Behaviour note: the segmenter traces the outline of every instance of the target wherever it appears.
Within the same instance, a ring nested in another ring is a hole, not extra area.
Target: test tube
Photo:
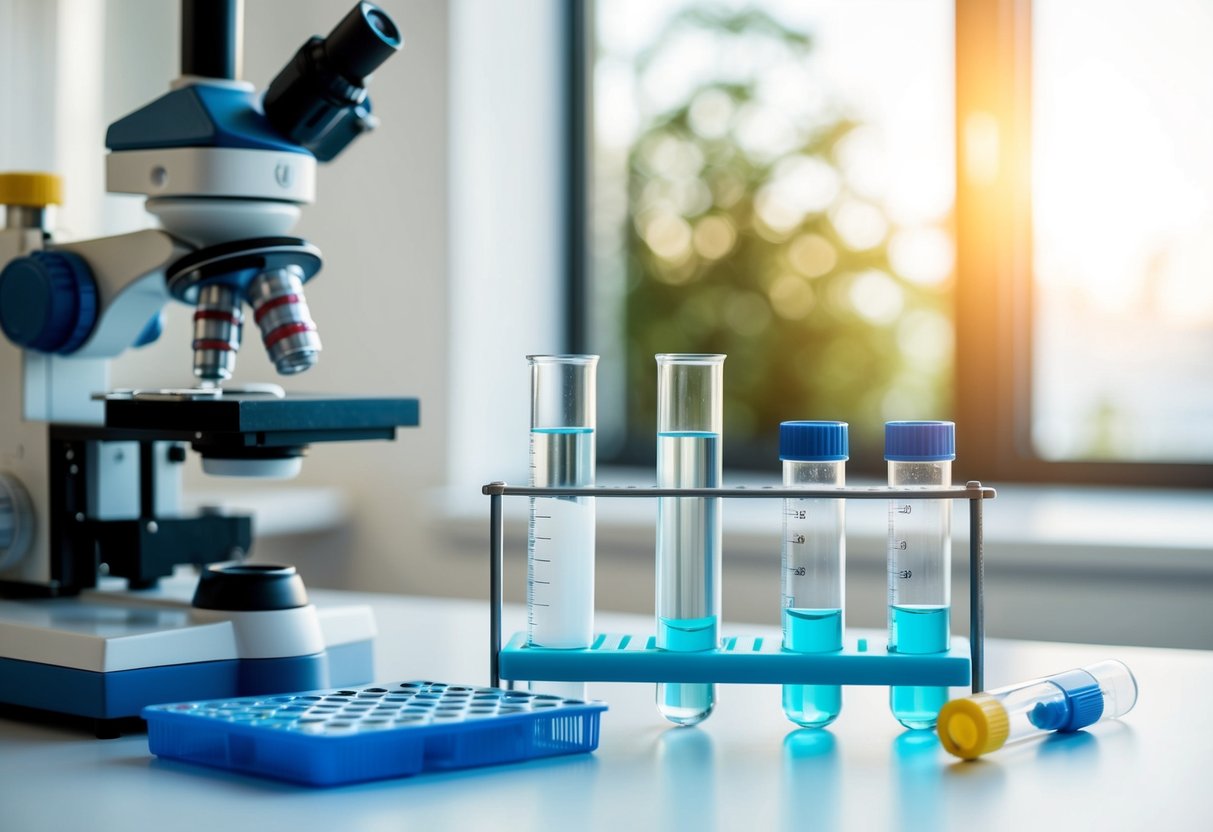
[[[909,654],[928,654],[946,651],[950,646],[951,501],[896,499],[890,501],[888,529],[888,651]],[[886,423],[885,446],[889,485],[901,488],[930,488],[951,485],[951,462],[955,457],[954,423],[938,421],[899,421]],[[940,709],[948,699],[948,688],[933,686],[893,686],[890,691],[890,704],[894,717],[908,729],[933,729]]]
[[[1053,732],[1073,732],[1105,719],[1121,717],[1135,706],[1138,691],[1135,677],[1126,665],[1116,659],[1107,661],[951,701],[944,706],[939,715],[938,732],[943,747],[950,753],[964,759],[973,759],[1012,743]]]
[[[556,649],[588,648],[593,640],[595,521],[595,503],[592,497],[531,497],[528,543],[528,645]],[[596,370],[598,355],[534,355],[529,356],[531,386],[530,485],[536,487],[581,487],[595,484]],[[531,689],[584,700],[586,691],[584,683],[536,682]]]
[[[845,539],[845,511],[843,499],[785,499],[782,552],[782,603],[783,649],[794,652],[815,653],[841,651],[844,625]],[[791,421],[780,424],[780,451],[784,486],[840,487],[845,485],[845,461],[848,457],[848,425],[843,422]],[[822,728],[833,722],[841,711],[841,687],[837,685],[783,685],[783,711],[790,721],[807,728]]]
[[[720,498],[659,498],[656,537],[656,647],[669,651],[692,652],[716,649],[719,641],[718,625],[721,608],[721,517]],[[657,486],[667,488],[715,488],[721,485],[722,463],[723,355],[697,354],[657,354],[658,372],[657,457]],[[707,718],[714,706],[714,685],[698,683],[662,683],[657,686],[657,707],[669,721],[692,726]]]

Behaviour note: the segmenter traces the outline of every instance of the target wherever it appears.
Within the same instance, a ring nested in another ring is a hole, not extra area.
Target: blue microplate
[[[429,681],[410,681],[353,688],[150,706],[143,710],[151,752],[158,756],[310,785],[327,786],[594,751],[598,745],[599,717],[606,704],[495,688],[452,685]]]

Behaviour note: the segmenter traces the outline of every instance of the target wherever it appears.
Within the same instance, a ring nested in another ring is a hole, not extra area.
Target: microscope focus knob
[[[27,552],[32,541],[34,526],[34,512],[30,498],[21,481],[11,474],[0,472],[0,569],[8,569],[20,561]]]
[[[13,259],[0,273],[0,328],[15,345],[42,352],[68,354],[79,348],[87,339],[97,319],[98,302],[96,285],[87,263],[76,254],[64,251],[35,251],[29,255]]]

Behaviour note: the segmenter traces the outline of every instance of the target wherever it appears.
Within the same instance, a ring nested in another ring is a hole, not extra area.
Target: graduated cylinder
[[[676,498],[659,498],[656,543],[656,646],[663,650],[689,652],[713,650],[718,646],[721,603],[721,500],[714,498]],[[687,354],[658,354],[657,486],[671,488],[719,488],[722,476],[723,355]],[[685,725],[698,723],[709,715],[715,703],[714,685],[675,683],[657,685],[657,705],[668,720]]]
[[[531,497],[528,545],[528,643],[534,646],[560,649],[587,648],[593,640],[595,525],[595,499],[583,497]],[[530,484],[536,487],[583,487],[595,484],[596,372],[598,356],[590,355],[529,355],[531,387]],[[580,688],[569,695],[584,695]]]

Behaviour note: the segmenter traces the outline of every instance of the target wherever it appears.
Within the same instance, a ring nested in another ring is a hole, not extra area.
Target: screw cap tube
[[[973,759],[1009,744],[1055,732],[1064,733],[1076,731],[1104,720],[1120,717],[1133,708],[1137,698],[1137,683],[1132,673],[1121,661],[1109,660],[1084,667],[999,688],[948,702],[940,711],[937,729],[942,744],[948,752],[963,759]]]

